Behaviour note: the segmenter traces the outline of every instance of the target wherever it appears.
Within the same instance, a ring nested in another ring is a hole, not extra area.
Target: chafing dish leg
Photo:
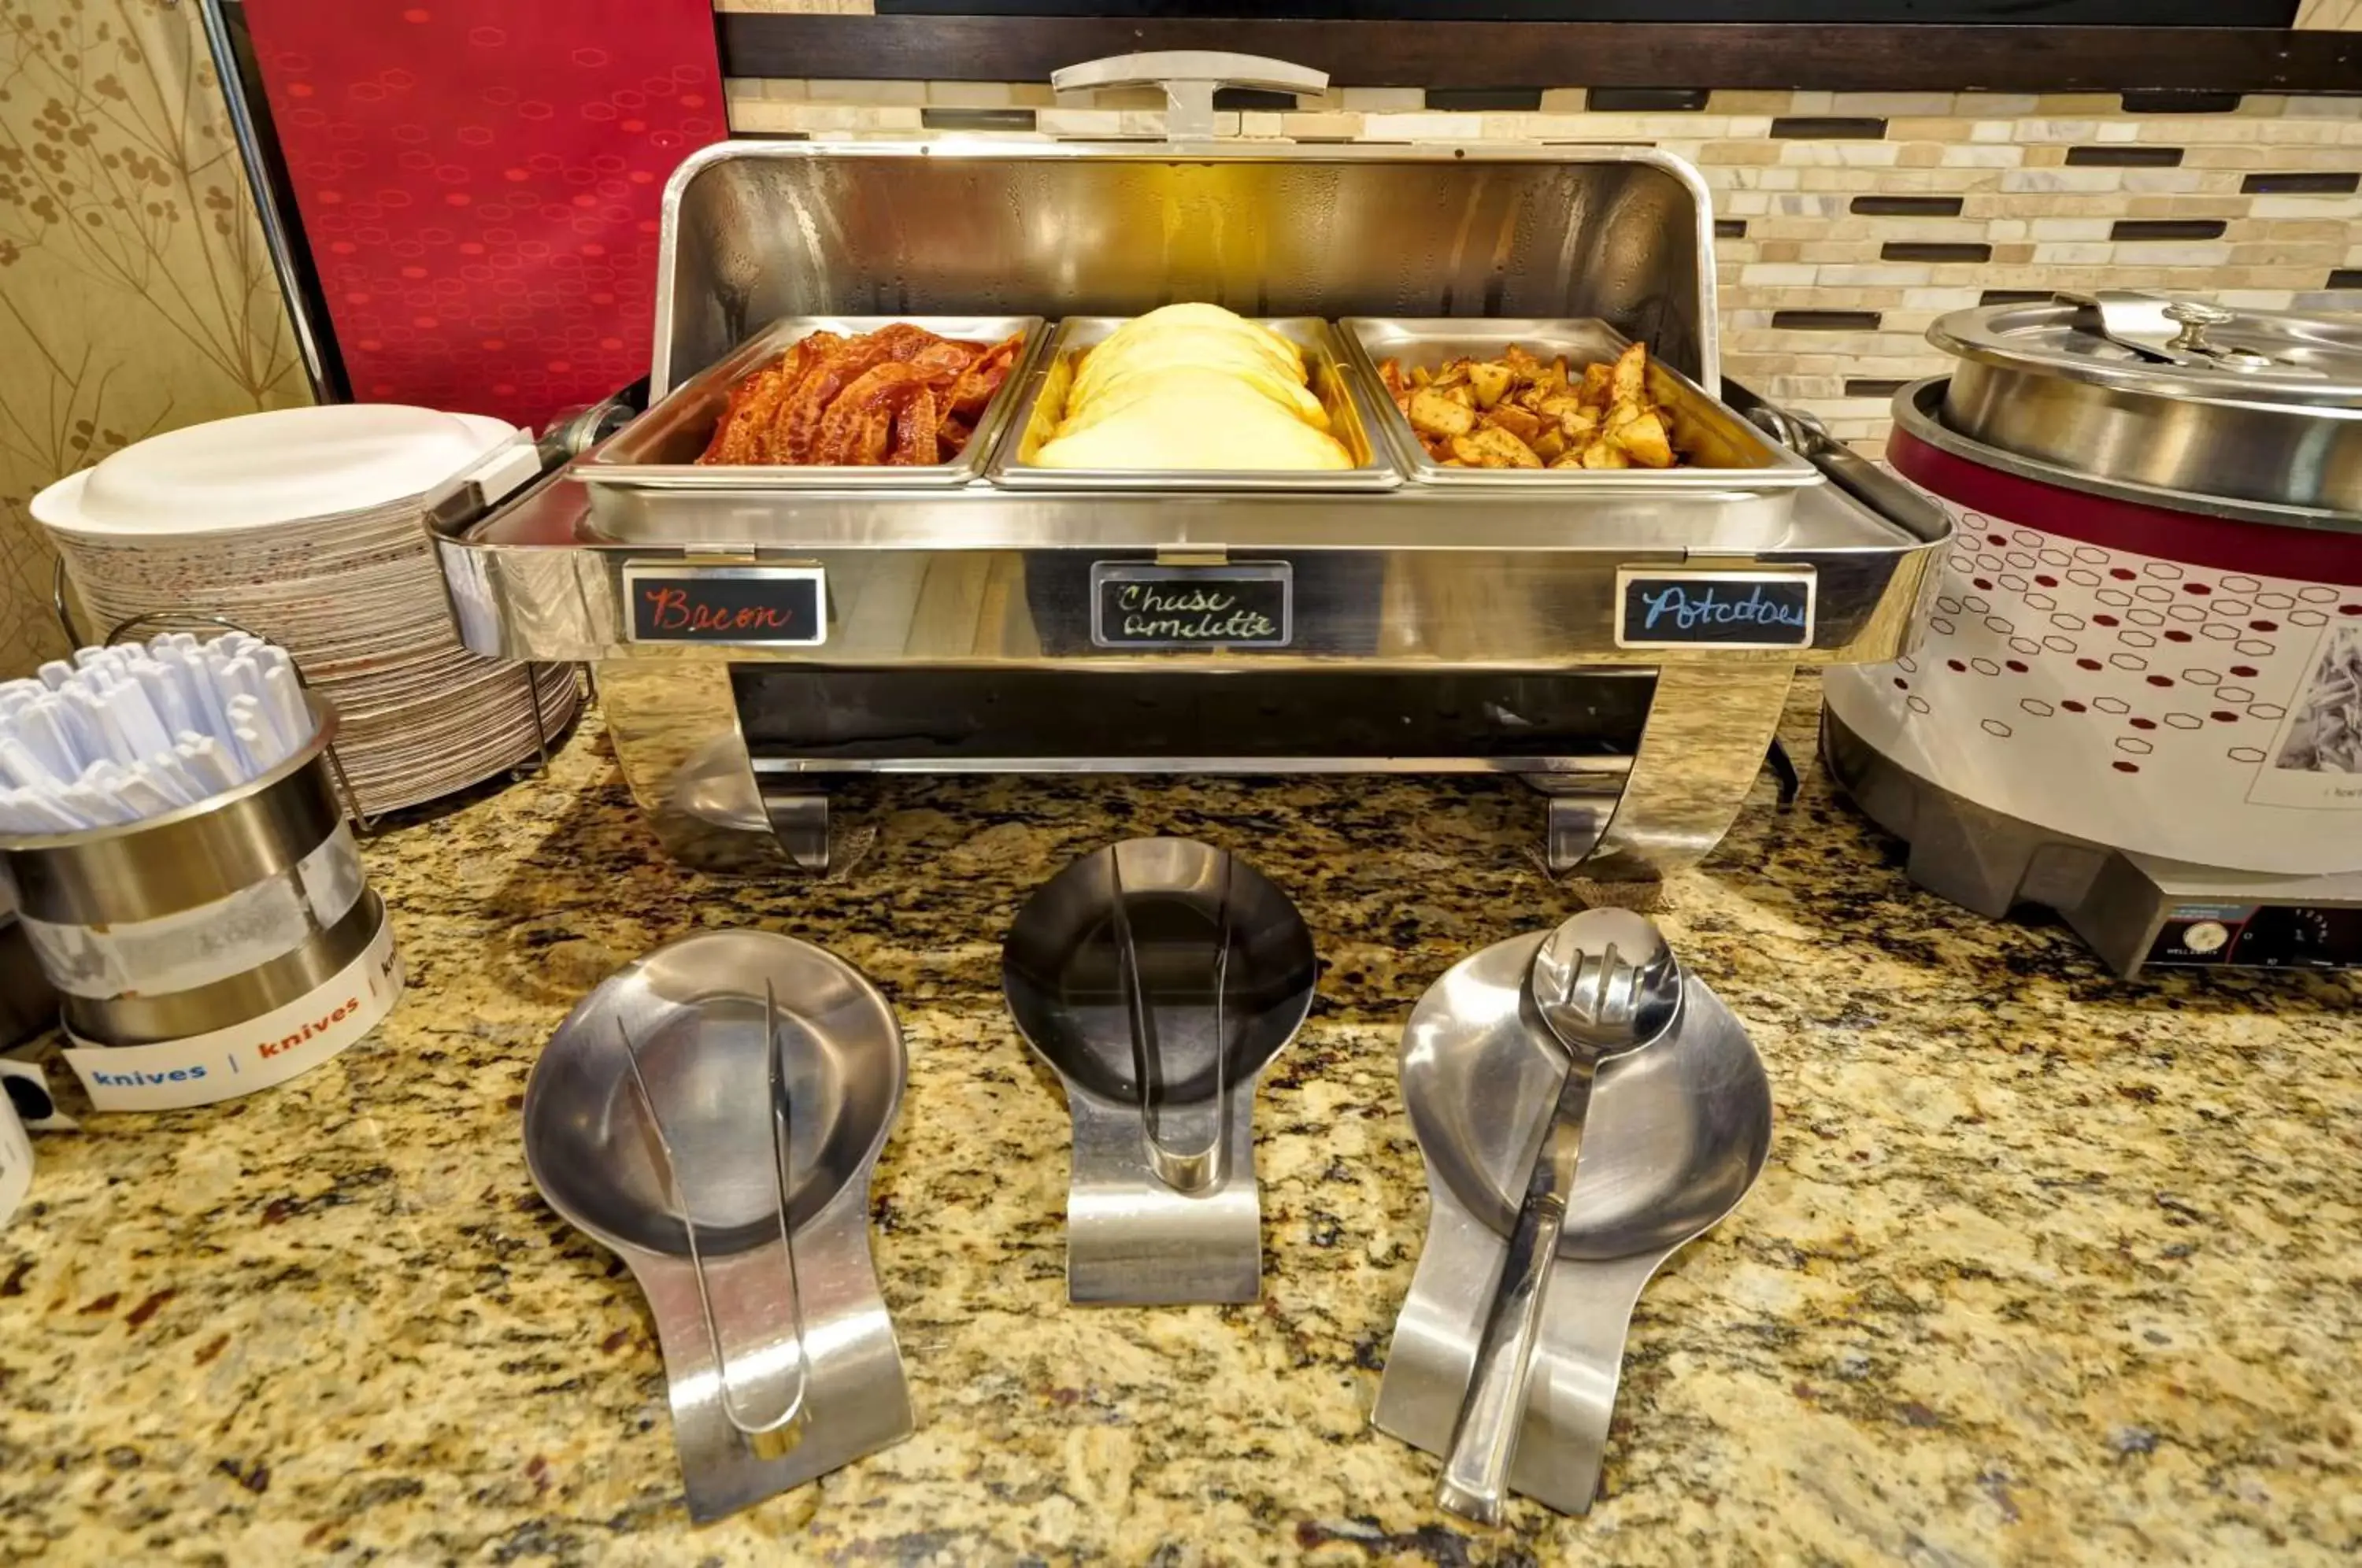
[[[1763,766],[1795,672],[1793,663],[1739,664],[1669,664],[1661,668],[1645,727],[1621,796],[1595,849],[1581,864],[1584,875],[1601,881],[1656,879],[1701,860],[1725,835]]]
[[[697,869],[744,874],[782,874],[811,867],[782,844],[754,770],[739,722],[727,664],[718,660],[609,658],[597,664],[597,682],[617,763],[632,793],[670,856]]]
[[[830,831],[829,801],[810,780],[799,779],[791,788],[765,780],[760,786],[762,804],[777,842],[798,870],[811,873],[826,872],[830,862]]]
[[[1596,849],[1616,811],[1622,780],[1618,776],[1583,778],[1577,789],[1536,785],[1546,792],[1545,861],[1551,873],[1571,872]]]

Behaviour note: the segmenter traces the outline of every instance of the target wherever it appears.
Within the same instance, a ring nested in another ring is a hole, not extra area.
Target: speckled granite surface
[[[1978,922],[1909,889],[1885,846],[1816,778],[1787,813],[1759,803],[1705,869],[1672,885],[1665,926],[1755,1034],[1782,1109],[1772,1165],[1745,1208],[1659,1277],[1639,1306],[1601,1505],[1574,1520],[1519,1502],[1505,1529],[1469,1528],[1430,1507],[1436,1464],[1369,1429],[1377,1371],[1425,1223],[1420,1166],[1394,1087],[1396,1030],[1423,987],[1470,950],[1575,908],[1535,867],[1538,799],[1491,783],[892,781],[865,795],[877,842],[849,871],[811,886],[730,886],[666,864],[631,812],[593,720],[569,741],[554,774],[380,841],[370,855],[412,967],[412,990],[381,1033],[293,1085],[245,1102],[42,1138],[34,1200],[0,1239],[0,1560],[52,1562],[2334,1562],[2362,1552],[2362,1468],[2352,1398],[2362,1332],[2362,986],[2318,977],[2113,982],[2063,930]],[[918,1435],[817,1485],[701,1530],[685,1518],[652,1329],[627,1275],[541,1204],[522,1164],[516,1107],[541,1042],[577,995],[646,946],[701,927],[735,922],[815,938],[869,972],[900,1010],[913,1063],[902,1118],[876,1178],[876,1249],[912,1382]],[[999,1005],[998,942],[1024,893],[1071,856],[1114,835],[1188,833],[1242,849],[1306,907],[1327,967],[1312,1023],[1266,1079],[1257,1113],[1267,1241],[1264,1300],[1249,1309],[1070,1309],[1063,1299],[1064,1112]]]

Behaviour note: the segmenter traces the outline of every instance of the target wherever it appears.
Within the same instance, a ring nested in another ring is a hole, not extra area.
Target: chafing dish
[[[456,613],[469,646],[513,657],[594,660],[621,769],[672,853],[707,867],[766,870],[826,864],[829,777],[878,771],[1491,771],[1523,777],[1546,795],[1549,860],[1595,877],[1648,878],[1696,859],[1720,839],[1758,772],[1796,668],[1889,658],[1901,649],[1929,553],[1949,531],[1931,511],[1859,499],[1877,487],[1812,483],[1777,517],[1748,489],[1231,490],[879,486],[743,491],[678,505],[651,492],[624,522],[591,515],[578,466],[490,516],[438,523]],[[1711,395],[1720,395],[1707,190],[1687,164],[1649,148],[958,141],[934,144],[724,142],[687,160],[667,193],[651,381],[657,396],[727,356],[748,332],[782,316],[888,312],[1131,315],[1175,300],[1210,300],[1258,318],[1434,315],[1606,320]]]

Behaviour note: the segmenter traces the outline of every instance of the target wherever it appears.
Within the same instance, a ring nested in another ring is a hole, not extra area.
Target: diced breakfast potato
[[[1642,344],[1636,342],[1624,350],[1612,367],[1610,386],[1612,401],[1636,403],[1643,401],[1645,394],[1646,367],[1646,349]]]
[[[1637,465],[1649,468],[1669,468],[1673,465],[1674,458],[1665,426],[1656,412],[1648,410],[1614,431],[1615,442]]]
[[[1491,409],[1491,422],[1518,437],[1522,442],[1530,445],[1544,426],[1542,420],[1535,414],[1512,403],[1496,403]]]
[[[1682,461],[1672,443],[1676,428],[1672,412],[1649,400],[1647,349],[1634,343],[1610,362],[1587,365],[1577,375],[1562,356],[1546,364],[1520,345],[1509,345],[1491,360],[1460,357],[1435,367],[1405,368],[1394,359],[1380,365],[1380,378],[1431,459],[1449,467],[1499,469],[1665,469]]]
[[[1516,374],[1508,364],[1481,362],[1470,366],[1470,377],[1478,407],[1485,409],[1493,409],[1510,389]]]
[[[1415,392],[1411,399],[1408,417],[1415,430],[1426,435],[1464,436],[1475,426],[1475,414],[1472,409],[1429,386]]]
[[[1469,435],[1453,437],[1451,444],[1453,456],[1468,466],[1494,469],[1503,468],[1537,469],[1542,467],[1541,460],[1521,441],[1507,431],[1496,426],[1486,426]]]

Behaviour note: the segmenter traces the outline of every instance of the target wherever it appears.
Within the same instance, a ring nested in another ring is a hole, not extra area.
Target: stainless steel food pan
[[[1309,385],[1330,416],[1332,433],[1356,461],[1352,469],[1321,470],[1049,469],[1034,466],[1028,459],[1050,437],[1065,412],[1065,395],[1082,356],[1132,318],[1123,316],[1066,317],[1030,370],[1024,389],[988,471],[993,484],[1011,489],[1080,491],[1137,490],[1208,491],[1387,490],[1401,483],[1402,472],[1376,433],[1376,412],[1369,383],[1347,368],[1334,330],[1326,320],[1311,316],[1264,318],[1260,323],[1303,349]]]
[[[1400,359],[1405,369],[1436,370],[1455,358],[1496,359],[1514,344],[1545,361],[1564,355],[1573,372],[1588,364],[1613,360],[1631,340],[1605,321],[1594,318],[1515,319],[1351,317],[1338,324],[1354,370],[1369,380],[1381,429],[1403,469],[1417,483],[1446,487],[1578,490],[1675,494],[1724,491],[1773,492],[1822,482],[1822,475],[1805,459],[1769,441],[1762,433],[1687,377],[1650,355],[1648,389],[1653,401],[1673,412],[1673,439],[1684,463],[1672,469],[1494,469],[1447,466],[1429,456],[1378,378],[1377,365],[1386,359]]]
[[[609,520],[618,507],[636,507],[634,493],[692,491],[706,495],[756,496],[795,491],[955,486],[978,477],[1009,416],[1027,364],[1040,348],[1043,321],[1036,315],[800,315],[780,319],[680,386],[577,463],[574,474],[590,487],[594,511]],[[909,466],[805,466],[699,465],[695,460],[709,442],[734,386],[805,337],[824,330],[850,337],[901,323],[917,326],[944,337],[992,345],[1021,331],[1026,337],[1026,348],[981,415],[963,452],[945,463]]]

